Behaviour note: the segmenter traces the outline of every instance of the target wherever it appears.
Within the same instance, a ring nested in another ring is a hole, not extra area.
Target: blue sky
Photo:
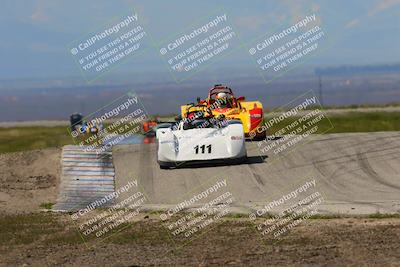
[[[240,34],[243,43],[261,36],[273,28],[284,27],[311,13],[319,15],[322,24],[334,42],[332,46],[312,60],[309,64],[320,65],[335,65],[350,64],[354,65],[400,63],[400,0],[306,1],[241,1],[214,1],[210,0],[194,1],[127,1],[74,1],[36,0],[32,1],[12,0],[3,0],[0,12],[0,31],[2,35],[0,42],[0,53],[2,61],[0,65],[0,79],[18,79],[40,77],[57,77],[80,76],[79,71],[67,48],[68,44],[95,30],[107,25],[111,20],[124,15],[131,10],[135,10],[141,19],[144,27],[154,41],[159,42],[170,36],[183,31],[198,20],[217,10],[225,11]],[[164,67],[154,47],[150,47],[147,53],[117,68],[114,73],[127,73],[135,69],[163,71]],[[248,58],[247,53],[236,53],[220,64],[240,64]]]

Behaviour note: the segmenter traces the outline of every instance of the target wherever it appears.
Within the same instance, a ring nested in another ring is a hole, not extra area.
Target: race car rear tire
[[[267,137],[265,130],[264,132],[258,135],[257,134],[255,138],[258,139],[255,141],[262,141],[266,139]]]
[[[253,137],[249,136],[246,136],[246,140],[251,141],[262,141],[266,139],[267,137],[266,132],[264,132],[259,134],[258,134]]]
[[[265,140],[267,136],[266,131],[262,131],[264,132],[258,133],[252,138],[250,139],[253,141],[261,141]]]

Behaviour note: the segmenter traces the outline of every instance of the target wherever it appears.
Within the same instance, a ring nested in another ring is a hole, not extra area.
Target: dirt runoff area
[[[16,214],[38,212],[45,204],[55,203],[57,196],[57,188],[59,181],[61,169],[60,164],[61,149],[47,149],[12,153],[0,154],[0,214]]]
[[[250,222],[246,216],[228,216],[205,230],[202,234],[184,243],[172,239],[169,232],[155,213],[140,213],[134,220],[123,226],[121,230],[104,239],[83,240],[69,214],[43,212],[43,203],[52,203],[56,202],[60,171],[60,149],[46,149],[0,155],[0,266],[126,266],[288,266],[400,266],[400,218],[372,218],[310,219],[294,227],[278,242],[272,237],[263,237],[256,229],[257,222]]]
[[[242,218],[226,218],[197,238],[184,245],[171,240],[160,220],[151,215],[145,216],[138,221],[131,223],[121,231],[104,240],[84,243],[66,215],[44,213],[27,216],[9,217],[1,217],[0,266],[150,266],[399,266],[400,258],[400,222],[396,219],[313,219],[296,227],[278,243],[270,239],[263,239],[254,229],[254,224]],[[12,226],[6,224],[12,222]]]

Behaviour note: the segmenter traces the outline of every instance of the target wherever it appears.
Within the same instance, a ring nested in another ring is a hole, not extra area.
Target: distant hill
[[[347,75],[367,74],[370,73],[387,73],[400,72],[400,64],[395,64],[393,65],[377,65],[355,66],[342,66],[336,67],[316,68],[315,71],[316,75],[330,76]]]

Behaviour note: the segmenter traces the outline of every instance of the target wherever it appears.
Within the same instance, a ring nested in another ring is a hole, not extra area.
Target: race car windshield
[[[202,128],[215,128],[219,126],[215,124],[211,121],[206,119],[196,119],[196,120],[189,122],[184,123],[183,128],[184,130]]]

